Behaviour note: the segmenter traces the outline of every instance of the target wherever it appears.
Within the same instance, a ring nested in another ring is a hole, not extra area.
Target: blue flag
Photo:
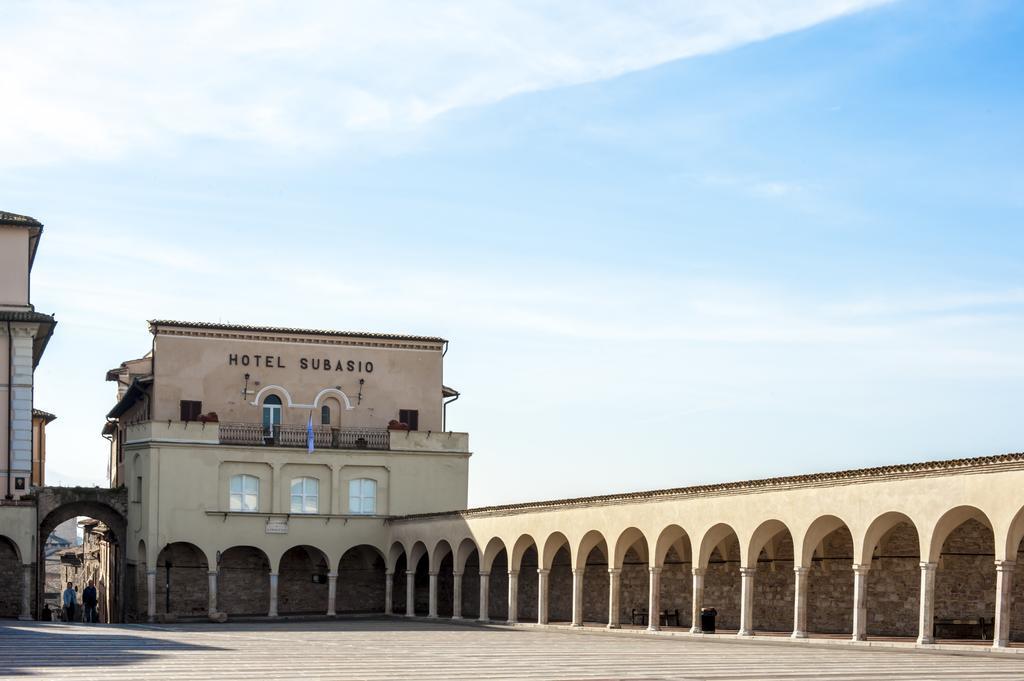
[[[310,410],[308,422],[307,427],[307,453],[312,453],[314,450],[314,435],[312,414],[312,410]]]

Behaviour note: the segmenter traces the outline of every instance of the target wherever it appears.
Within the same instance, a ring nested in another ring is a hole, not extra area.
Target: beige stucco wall
[[[0,306],[26,306],[29,301],[29,230],[22,227],[0,226]]]
[[[391,450],[318,450],[311,453],[295,448],[218,445],[218,424],[144,422],[128,428],[125,449],[125,481],[130,493],[128,559],[153,566],[161,548],[172,542],[187,542],[200,548],[214,566],[217,554],[233,546],[254,546],[265,553],[275,570],[281,557],[291,546],[308,545],[321,550],[335,567],[346,549],[364,543],[385,551],[387,535],[384,516],[465,508],[467,501],[469,450],[466,434],[410,433],[410,448],[402,448],[404,432],[393,440]],[[229,512],[229,477],[241,473],[254,475],[260,479],[259,513]],[[307,476],[319,479],[319,514],[312,515],[290,514],[290,485],[292,478]],[[348,514],[348,480],[368,477],[377,481],[377,512],[373,517]],[[268,523],[287,527],[287,533],[268,533]],[[145,545],[146,555],[140,555],[140,541]]]
[[[26,502],[15,505],[0,504],[0,536],[7,537],[17,546],[21,561],[25,565],[35,563],[35,546],[36,510],[34,506]]]
[[[635,544],[650,547],[649,562],[657,567],[673,543],[695,558],[695,566],[706,566],[712,551],[734,536],[738,539],[741,565],[755,567],[759,553],[773,537],[788,531],[795,546],[798,564],[808,566],[821,539],[844,524],[852,533],[854,564],[870,563],[871,555],[882,535],[902,521],[910,521],[919,533],[921,561],[936,562],[944,540],[955,527],[973,517],[994,531],[996,560],[1015,559],[1024,531],[1024,461],[850,480],[788,484],[775,489],[752,488],[711,493],[696,493],[664,498],[571,504],[548,508],[473,513],[415,519],[397,519],[391,524],[392,558],[422,543],[434,562],[451,547],[466,545],[480,548],[486,565],[503,547],[512,553],[513,564],[527,547],[536,544],[548,562],[560,546],[568,544],[574,564],[580,566],[593,546],[607,546],[612,567],[620,565],[625,551]]]
[[[257,423],[262,419],[261,404],[268,394],[278,394],[283,404],[282,423],[305,425],[312,409],[314,422],[320,424],[320,408],[331,399],[333,426],[384,427],[404,409],[419,409],[419,430],[441,430],[442,343],[432,342],[391,342],[379,340],[302,334],[280,334],[205,331],[194,335],[180,335],[182,330],[159,328],[155,337],[155,356],[154,420],[179,419],[179,400],[201,400],[203,412],[216,412],[221,421]],[[247,372],[249,395],[242,397]],[[322,369],[329,362],[331,370]]]

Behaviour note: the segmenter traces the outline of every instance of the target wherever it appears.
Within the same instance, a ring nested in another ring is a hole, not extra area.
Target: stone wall
[[[739,570],[740,562],[739,544],[736,535],[732,535],[713,551],[705,574],[704,607],[717,609],[716,629],[738,630],[740,623],[740,605],[741,583]]]
[[[572,622],[572,569],[570,556],[567,548],[561,548],[554,557],[548,579],[549,594],[548,601],[550,622]]]
[[[608,623],[608,596],[609,580],[607,559],[600,548],[594,548],[587,558],[583,580],[583,622]],[[571,601],[572,589],[570,580],[569,596]]]
[[[852,570],[853,550],[852,536],[847,528],[843,527],[829,534],[815,551],[807,577],[808,588],[807,631],[822,633],[852,633],[852,619],[854,575]]]
[[[234,547],[222,553],[218,582],[218,609],[231,615],[266,615],[269,610],[269,582],[270,566],[266,557],[260,550],[249,547]]]
[[[0,618],[8,618],[17,617],[20,613],[23,582],[21,562],[18,557],[13,545],[5,538],[0,537],[0,575],[4,575],[0,580]]]
[[[880,542],[875,552],[868,577],[867,602],[867,635],[906,636],[916,636],[918,632],[920,572],[920,558],[917,532],[910,524],[902,523],[891,530]]]
[[[479,617],[479,556],[475,550],[467,560],[463,571],[462,584],[462,617],[468,619],[475,619]]]
[[[325,614],[328,608],[329,587],[327,577],[330,569],[322,553],[318,550],[306,547],[294,547],[285,553],[281,560],[278,579],[278,614]],[[320,580],[314,582],[314,576]]]
[[[209,570],[204,553],[193,545],[184,543],[174,543],[164,548],[158,557],[156,580],[156,613],[167,613],[168,562],[170,565],[170,607],[169,612],[178,616],[204,616],[208,610],[208,574]]]
[[[661,589],[660,598],[661,608],[671,612],[678,611],[680,626],[688,628],[692,625],[691,619],[692,611],[692,563],[688,560],[684,561],[673,547],[667,554],[661,576]]]
[[[337,581],[336,612],[341,613],[380,613],[384,612],[385,586],[385,566],[383,557],[372,548],[363,546],[354,548],[345,553],[340,562]]]

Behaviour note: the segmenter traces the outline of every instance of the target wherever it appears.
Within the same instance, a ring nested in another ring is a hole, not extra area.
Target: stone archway
[[[124,488],[41,487],[36,489],[38,517],[36,563],[36,619],[41,618],[45,580],[45,561],[43,553],[47,537],[61,523],[74,517],[85,516],[101,521],[109,528],[113,538],[109,568],[110,576],[108,588],[113,590],[109,618],[111,622],[125,622],[128,598],[125,587],[128,569],[126,545],[127,537],[127,495]]]

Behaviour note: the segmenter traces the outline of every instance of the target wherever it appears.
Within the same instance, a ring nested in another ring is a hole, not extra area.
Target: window
[[[257,512],[259,508],[259,479],[251,475],[234,475],[230,481],[230,502],[229,511]]]
[[[281,421],[282,404],[280,398],[275,395],[269,395],[265,400],[263,404],[262,414],[263,424],[265,432],[272,435],[274,426],[280,425]]]
[[[318,513],[318,491],[319,479],[308,477],[301,478],[296,478],[291,481],[291,513]]]
[[[184,400],[180,400],[180,421],[193,421],[198,419],[202,412],[202,401]]]
[[[331,411],[329,405],[323,405],[321,409],[321,425],[331,425]]]
[[[399,421],[407,425],[410,430],[418,430],[418,410],[401,409],[399,412]]]
[[[349,488],[349,512],[353,514],[369,514],[371,515],[376,513],[376,490],[377,484],[375,480],[369,479],[356,479],[350,481]]]
[[[135,497],[134,501],[138,502],[142,502],[143,488],[143,480],[142,476],[136,476]]]

